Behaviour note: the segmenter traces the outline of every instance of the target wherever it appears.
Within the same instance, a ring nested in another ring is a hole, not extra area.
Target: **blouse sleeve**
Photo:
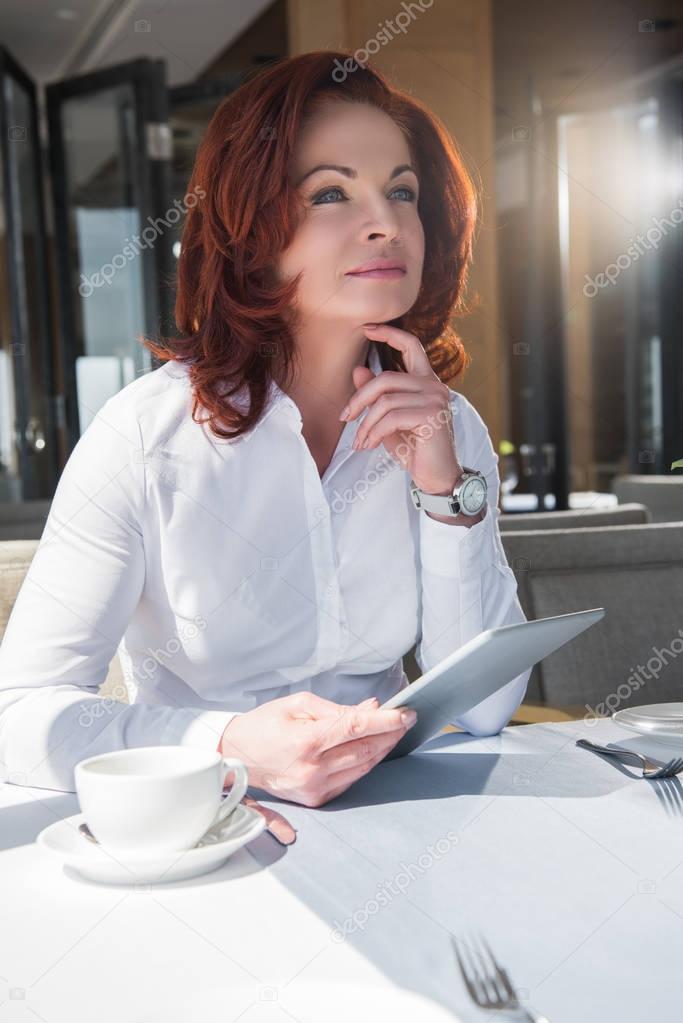
[[[507,562],[500,537],[498,500],[499,488],[498,458],[483,420],[463,395],[452,392],[451,406],[459,464],[479,470],[485,475],[488,487],[488,506],[483,519],[471,527],[448,524],[431,518],[420,510],[421,612],[421,634],[414,657],[423,673],[468,641],[489,628],[526,621],[518,599],[516,579]],[[452,723],[475,735],[495,735],[507,724],[524,697],[531,672],[530,668]]]
[[[131,705],[96,695],[142,592],[146,574],[142,525],[145,502],[144,454],[138,420],[118,393],[106,403],[79,438],[59,479],[43,534],[13,606],[0,648],[0,768],[3,780],[17,784],[75,792],[74,767],[82,758],[127,747],[176,744],[216,750],[225,725],[236,715],[232,712],[200,711],[187,707]]]

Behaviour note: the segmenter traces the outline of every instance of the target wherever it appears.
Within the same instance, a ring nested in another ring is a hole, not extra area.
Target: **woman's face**
[[[342,321],[354,328],[369,322],[388,322],[412,308],[420,289],[424,256],[424,233],[417,209],[419,186],[415,164],[403,133],[390,117],[371,105],[331,101],[308,122],[301,134],[290,177],[303,202],[304,211],[294,239],[278,261],[278,273],[287,280],[303,272],[297,295],[297,307],[305,322]],[[351,271],[379,257],[404,267],[404,272],[373,276],[350,275]],[[313,170],[322,164],[348,168],[348,172],[335,169]]]

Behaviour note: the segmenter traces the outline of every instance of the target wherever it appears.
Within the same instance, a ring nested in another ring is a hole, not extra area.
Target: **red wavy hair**
[[[314,51],[272,63],[224,99],[213,116],[197,152],[188,190],[207,193],[188,211],[183,226],[176,281],[175,321],[181,336],[157,342],[141,339],[159,360],[187,363],[194,399],[193,420],[200,405],[208,412],[208,422],[215,436],[232,439],[254,427],[263,414],[273,379],[286,391],[296,364],[294,300],[299,279],[277,283],[274,274],[275,260],[294,238],[301,211],[301,200],[289,179],[289,166],[299,134],[308,116],[329,100],[371,104],[389,115],[404,133],[421,182],[417,209],[425,231],[425,253],[421,288],[412,309],[390,323],[418,336],[438,377],[448,382],[460,374],[471,361],[450,320],[466,310],[463,302],[477,212],[477,195],[457,148],[442,122],[417,99],[398,89],[369,65],[359,66],[339,83],[331,73],[353,55],[343,51]],[[378,345],[382,368],[405,371],[401,354],[389,346]],[[250,404],[245,414],[229,400],[246,385]]]

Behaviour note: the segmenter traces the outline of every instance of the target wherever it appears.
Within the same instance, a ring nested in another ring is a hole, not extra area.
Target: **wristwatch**
[[[462,466],[463,472],[451,495],[441,495],[427,494],[418,488],[412,479],[410,485],[411,497],[416,508],[438,514],[455,516],[461,513],[473,517],[479,514],[486,504],[487,498],[487,480],[481,472]]]

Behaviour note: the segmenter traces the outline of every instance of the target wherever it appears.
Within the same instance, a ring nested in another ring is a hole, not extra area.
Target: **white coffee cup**
[[[239,760],[222,756],[219,752],[177,745],[134,747],[92,756],[77,763],[74,772],[77,795],[88,827],[103,847],[115,853],[146,857],[187,850],[193,847],[213,825],[228,818],[247,791],[248,775],[246,766]],[[234,782],[227,797],[220,802],[227,771],[234,772]]]

